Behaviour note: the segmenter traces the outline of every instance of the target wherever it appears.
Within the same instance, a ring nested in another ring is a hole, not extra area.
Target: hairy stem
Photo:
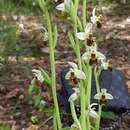
[[[50,58],[51,72],[51,80],[52,92],[54,103],[56,117],[58,129],[61,130],[61,122],[59,110],[57,97],[56,90],[56,78],[55,63],[54,48],[53,44],[53,40],[52,27],[50,17],[48,11],[45,12],[47,20],[47,25],[49,36],[49,46]]]
[[[86,25],[86,12],[87,14],[86,9],[86,4],[87,4],[86,0],[83,0],[83,10],[82,8],[83,16],[83,25],[84,29]]]
[[[87,108],[89,108],[90,104],[91,96],[91,89],[92,75],[92,69],[90,65],[88,63],[87,67],[88,73],[88,78],[87,82],[88,81],[87,88],[87,92],[86,99],[87,97],[86,104]],[[89,117],[87,117],[87,130],[90,130],[90,124]]]
[[[81,127],[81,126],[76,114],[74,102],[72,101],[70,101],[70,105],[72,117],[73,117],[74,121],[78,127],[80,129],[78,130],[83,130]]]
[[[99,130],[100,129],[100,125],[101,115],[102,109],[102,105],[99,105],[98,112],[98,116],[96,124],[96,130]]]

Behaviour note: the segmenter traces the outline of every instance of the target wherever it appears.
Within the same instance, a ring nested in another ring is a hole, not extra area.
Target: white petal
[[[41,71],[36,69],[33,69],[32,72],[35,73],[41,73]]]
[[[65,11],[65,3],[62,3],[58,5],[57,4],[56,9],[61,11]]]
[[[86,35],[87,35],[91,32],[92,28],[92,22],[91,24],[90,22],[86,25],[85,30]]]
[[[12,16],[13,20],[17,20],[18,18],[18,16],[16,15],[14,15]]]
[[[102,59],[101,63],[102,62],[101,66],[105,71],[106,69],[107,71],[109,64],[108,62],[104,62]]]
[[[46,105],[46,101],[42,100],[41,100],[40,104],[44,106]]]
[[[88,63],[90,59],[91,55],[90,52],[85,52],[82,56],[82,60],[86,61]]]
[[[32,71],[35,77],[37,77],[37,79],[41,82],[45,81],[44,80],[44,78],[40,70],[33,69]]]
[[[106,95],[106,99],[112,100],[113,98],[113,96],[111,94],[107,93],[106,93],[105,97]]]
[[[89,114],[89,116],[93,118],[97,118],[98,114],[92,109],[91,109],[88,114]]]
[[[77,126],[74,122],[71,126],[71,128],[76,128]]]
[[[102,88],[101,91],[102,94],[106,94],[107,90],[108,89]]]
[[[77,93],[75,92],[72,94],[71,95],[68,100],[70,102],[71,101],[75,101],[78,97]]]
[[[95,17],[96,15],[96,6],[93,10],[92,15],[93,16]]]
[[[93,106],[99,105],[96,103],[92,103],[90,106],[91,109]]]
[[[72,88],[76,93],[80,93],[80,89],[78,88]]]
[[[92,17],[90,18],[92,23],[95,24],[96,24],[97,20],[97,19],[96,15],[95,17]]]
[[[68,79],[66,80],[70,79],[71,75],[71,71],[67,72],[67,74],[65,75],[65,79]]]
[[[74,123],[73,123],[70,128],[70,130],[78,130],[78,128],[76,124]]]
[[[69,65],[74,69],[78,69],[78,66],[73,62],[68,62]]]
[[[76,37],[81,40],[85,40],[87,37],[86,38],[86,33],[84,32],[78,32],[80,33],[76,33]]]
[[[75,74],[78,79],[82,79],[85,80],[86,78],[86,76],[84,72],[80,70],[76,69],[78,70],[75,70]]]
[[[72,0],[64,0],[65,6],[69,6],[71,1]]]
[[[97,93],[96,95],[95,93],[94,99],[100,100],[102,95],[100,94],[102,93]]]
[[[105,55],[97,51],[96,54],[97,58],[103,60],[107,59],[106,58]]]
[[[20,29],[24,29],[24,24],[21,23],[18,25]]]

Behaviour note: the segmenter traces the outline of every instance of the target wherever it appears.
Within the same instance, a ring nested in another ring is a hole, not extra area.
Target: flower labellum
[[[90,33],[87,39],[87,45],[91,47],[92,46],[94,42],[93,35],[91,34]]]

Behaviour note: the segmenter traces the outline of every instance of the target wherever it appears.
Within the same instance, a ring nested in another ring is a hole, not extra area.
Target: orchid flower
[[[44,80],[43,76],[41,71],[36,69],[33,69],[32,71],[35,77],[36,78],[38,78],[36,79],[42,83]]]
[[[108,100],[112,100],[113,98],[113,96],[111,94],[107,93],[107,90],[103,88],[102,90],[101,88],[101,92],[97,93],[94,97],[94,99],[95,99],[99,100],[101,104],[106,104],[107,99]]]
[[[96,113],[94,109],[96,109],[92,107],[99,104],[95,103],[92,103],[89,107],[89,110],[87,114],[88,115],[93,118],[97,118],[98,116],[98,114]]]
[[[104,61],[104,59],[101,63],[101,67],[105,70],[109,70],[107,69],[112,70],[112,67],[109,60],[108,61]]]
[[[64,2],[56,6],[56,9],[60,11],[63,11],[64,12],[67,6],[68,8],[70,5],[71,0],[64,0]]]
[[[84,72],[78,69],[78,67],[75,63],[71,62],[68,62],[68,63],[71,67],[67,74],[65,75],[65,79],[70,80],[73,86],[77,85],[78,84],[78,80],[82,79],[85,80],[86,78],[86,76]]]
[[[79,88],[73,88],[74,92],[74,93],[71,94],[68,100],[70,102],[71,101],[75,101],[79,96],[80,91]]]
[[[85,30],[84,32],[80,32],[76,33],[76,37],[81,40],[86,40],[89,36],[90,33],[92,29],[92,22],[91,24],[90,22],[86,25]]]
[[[91,48],[89,51],[85,52],[82,56],[82,60],[83,60],[87,63],[92,64],[96,64],[99,62],[97,61],[102,61],[106,59],[106,57],[100,52],[95,49],[97,48]]]
[[[98,26],[96,27],[101,28],[102,24],[101,26],[100,20],[101,16],[102,15],[96,16],[96,6],[93,10],[92,15],[91,19],[90,17],[92,23],[95,25],[96,23],[97,25]]]

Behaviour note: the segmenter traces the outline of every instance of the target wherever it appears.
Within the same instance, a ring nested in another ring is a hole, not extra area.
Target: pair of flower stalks
[[[98,79],[102,70],[111,69],[111,67],[109,61],[107,61],[105,56],[100,52],[99,52],[97,48],[97,44],[93,34],[94,29],[99,28],[101,28],[101,20],[100,22],[101,16],[102,15],[96,16],[96,8],[93,9],[92,15],[90,19],[91,21],[86,24],[86,1],[84,0],[83,3],[83,26],[82,28],[82,23],[77,15],[78,9],[78,5],[79,1],[77,0],[73,2],[70,0],[65,0],[65,1],[57,6],[56,9],[60,10],[60,11],[68,13],[71,19],[74,33],[72,32],[69,33],[70,42],[76,54],[78,61],[78,67],[75,63],[71,62],[68,62],[70,66],[70,71],[66,74],[65,78],[70,81],[71,86],[73,86],[74,93],[70,96],[68,101],[70,102],[71,111],[74,122],[74,123],[71,127],[72,130],[74,129],[81,130],[91,130],[89,129],[99,130],[100,126],[100,121],[102,105],[105,105],[107,101],[113,99],[112,95],[108,93],[106,89],[100,89],[99,83]],[[91,104],[90,99],[91,101],[91,86],[92,78],[91,80],[92,74],[92,69],[94,69],[94,73],[95,77],[97,94],[93,97],[99,101],[98,114],[94,110],[93,106],[94,106],[98,105],[98,104],[94,103]],[[77,117],[75,109],[75,106],[79,98],[80,102],[81,110],[81,114],[79,118]],[[81,41],[83,41],[87,44],[85,44],[86,48],[86,52],[81,56],[80,51],[80,45]],[[76,30],[83,30],[84,27],[84,31],[79,32]],[[92,120],[95,120],[94,125],[92,121]],[[78,68],[79,65],[79,70]]]
[[[96,8],[93,9],[92,15],[90,19],[91,21],[87,23],[86,22],[86,0],[83,0],[83,16],[82,18],[83,22],[81,22],[80,17],[77,16],[78,11],[79,1],[77,0],[71,1],[73,0],[64,0],[64,2],[60,4],[55,8],[58,10],[67,13],[70,17],[73,30],[68,34],[70,41],[78,60],[78,65],[72,62],[68,62],[69,66],[70,64],[70,69],[68,73],[66,74],[65,78],[70,81],[70,83],[73,88],[74,92],[69,98],[70,105],[72,116],[74,121],[73,125],[68,129],[73,130],[91,130],[91,129],[95,130],[99,130],[100,126],[100,122],[102,106],[106,104],[107,100],[109,100],[114,99],[112,95],[108,93],[106,89],[100,89],[99,81],[98,79],[100,75],[100,72],[104,69],[110,69],[111,67],[105,56],[100,52],[98,50],[96,41],[93,35],[94,29],[99,28],[101,28],[101,21],[100,23],[101,16],[96,16]],[[47,83],[52,87],[52,91],[54,103],[54,113],[53,118],[54,130],[62,130],[62,128],[59,110],[57,99],[56,90],[56,80],[55,63],[54,52],[57,41],[57,29],[55,25],[54,29],[51,20],[48,10],[47,0],[38,0],[39,6],[40,4],[41,10],[45,13],[48,35],[49,48],[50,58],[51,72],[51,76],[50,76],[43,70],[33,70],[34,76],[34,80]],[[91,93],[92,71],[94,70],[95,79],[96,83],[96,87],[97,93],[93,98],[98,100],[99,104],[95,103],[91,103]],[[75,107],[77,103],[80,103],[81,111],[79,118],[76,113]],[[80,50],[82,41],[83,42],[85,43],[86,51],[82,56]],[[98,112],[96,112],[94,106],[98,106]],[[79,30],[80,32],[77,31]],[[77,101],[79,100],[80,102]]]

